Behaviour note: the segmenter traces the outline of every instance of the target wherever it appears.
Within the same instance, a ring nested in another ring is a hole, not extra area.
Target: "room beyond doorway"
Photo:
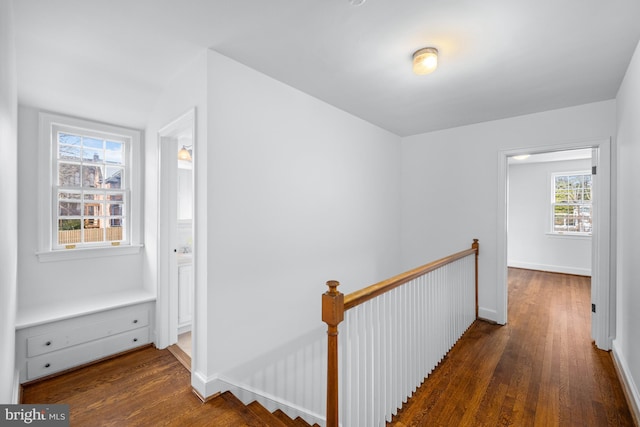
[[[611,147],[610,138],[597,140],[560,143],[549,146],[537,146],[499,151],[498,156],[498,194],[497,219],[498,223],[497,248],[497,269],[498,288],[497,299],[497,321],[501,324],[508,324],[508,290],[507,283],[508,243],[509,167],[509,158],[520,154],[532,154],[583,149],[592,149],[592,164],[595,168],[596,174],[593,179],[593,193],[598,195],[593,200],[593,227],[591,239],[592,244],[591,257],[591,288],[593,309],[591,322],[592,328],[591,335],[598,348],[606,350],[611,349],[612,333],[610,326],[610,314],[615,313],[615,307],[612,307],[610,265],[610,203],[611,181],[610,159]]]

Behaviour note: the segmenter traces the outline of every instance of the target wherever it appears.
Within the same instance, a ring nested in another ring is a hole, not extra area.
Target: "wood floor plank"
[[[450,425],[483,426],[633,426],[633,422],[609,353],[596,349],[590,337],[591,317],[590,278],[509,268],[509,325],[500,326],[478,321],[473,325],[414,395],[410,402],[400,410],[389,426],[446,426]]]

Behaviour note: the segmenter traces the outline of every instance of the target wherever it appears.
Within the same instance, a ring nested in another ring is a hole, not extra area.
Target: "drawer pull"
[[[134,338],[133,341],[136,342],[139,340],[136,338]]]
[[[50,367],[50,363],[46,363],[45,366],[45,368],[49,368]]]
[[[53,343],[51,341],[47,341],[45,344],[47,346],[49,346]]]
[[[134,321],[133,319],[133,322],[134,324],[139,322],[138,321],[136,318]]]

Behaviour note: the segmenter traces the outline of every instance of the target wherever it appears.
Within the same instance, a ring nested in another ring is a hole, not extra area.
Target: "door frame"
[[[193,145],[195,148],[196,131],[195,124],[196,112],[194,107],[158,131],[158,222],[157,275],[158,285],[156,305],[157,331],[157,348],[165,348],[177,342],[178,318],[178,286],[171,286],[171,278],[178,275],[176,247],[177,239],[177,196],[178,144],[177,137],[187,132],[191,132]],[[196,316],[192,316],[192,328],[193,330]],[[193,221],[195,224],[195,211],[192,206]],[[193,259],[195,264],[195,245],[193,245]],[[194,274],[194,289],[196,279]],[[195,167],[192,176],[195,176]]]
[[[496,297],[497,319],[498,324],[506,324],[508,320],[507,249],[508,197],[508,157],[521,154],[531,154],[578,149],[592,148],[595,155],[592,159],[592,164],[597,166],[597,175],[593,182],[594,199],[593,204],[592,263],[591,290],[591,299],[596,308],[596,313],[592,312],[591,333],[597,347],[604,350],[609,350],[614,335],[611,330],[611,316],[615,316],[615,298],[611,297],[614,287],[614,281],[611,276],[611,217],[610,213],[611,199],[611,146],[610,137],[593,140],[561,143],[545,146],[532,146],[498,151],[498,171],[497,242],[497,293]]]

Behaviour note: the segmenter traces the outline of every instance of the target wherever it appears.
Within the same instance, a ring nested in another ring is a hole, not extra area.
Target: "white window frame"
[[[141,131],[105,124],[83,119],[48,113],[40,113],[39,142],[39,181],[38,196],[39,218],[39,240],[37,256],[41,262],[130,254],[139,253],[141,246],[141,201],[142,197],[141,184]],[[126,214],[126,234],[121,242],[114,244],[107,242],[91,245],[59,246],[54,240],[55,222],[57,218],[57,157],[55,135],[58,130],[73,132],[83,135],[110,136],[126,141],[125,159],[126,169],[125,174],[127,195]]]
[[[555,230],[555,207],[556,203],[555,196],[555,187],[556,177],[561,176],[592,175],[590,170],[578,170],[580,171],[555,172],[551,173],[550,182],[550,194],[549,198],[550,202],[549,213],[549,230],[548,234],[552,236],[558,236],[578,238],[583,237],[588,238],[592,236],[592,232],[558,231]],[[582,203],[582,204],[591,206],[591,215],[593,215],[593,202],[589,203]],[[592,183],[591,191],[593,192],[593,185]],[[593,201],[593,193],[591,196]],[[593,223],[593,217],[592,219],[592,225]]]

